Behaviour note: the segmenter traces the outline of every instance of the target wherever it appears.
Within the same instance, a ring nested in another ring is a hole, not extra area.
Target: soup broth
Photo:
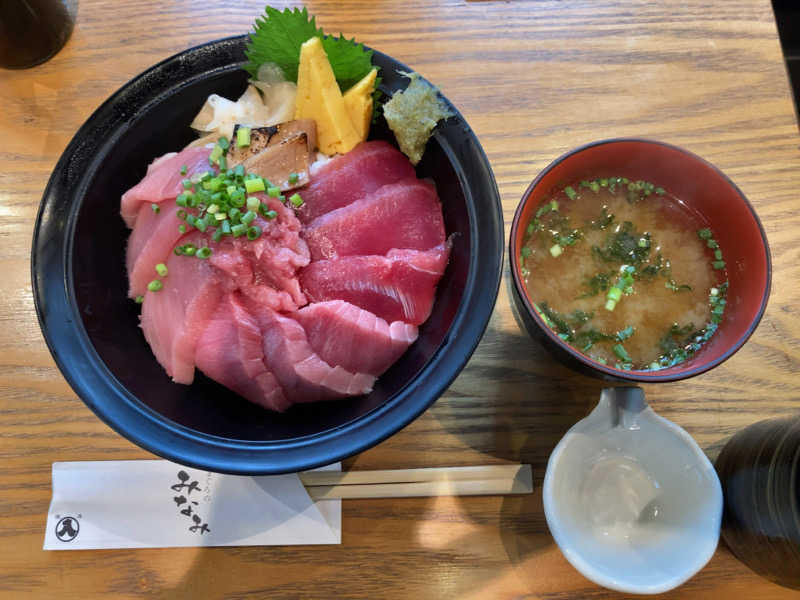
[[[564,188],[540,206],[528,226],[520,260],[524,282],[539,314],[554,331],[577,350],[598,361],[622,369],[653,370],[672,366],[689,358],[713,335],[724,311],[726,287],[724,259],[710,229],[678,199],[650,183],[613,177],[580,182]]]

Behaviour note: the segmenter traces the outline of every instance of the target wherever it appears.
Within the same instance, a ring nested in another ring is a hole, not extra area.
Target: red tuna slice
[[[365,198],[321,216],[309,223],[304,231],[304,236],[309,246],[312,260],[342,256],[365,255],[384,255],[393,248],[424,250],[445,242],[445,232],[441,207],[433,184],[417,179],[406,179],[401,182],[385,185]]]
[[[133,228],[140,213],[141,203],[159,203],[165,200],[174,199],[183,191],[182,180],[198,173],[204,173],[210,169],[208,160],[211,150],[204,147],[186,148],[179,153],[170,153],[158,158],[149,165],[145,177],[136,185],[123,194],[121,201],[121,214],[127,226]],[[182,176],[181,171],[184,164],[187,168],[186,174]]]
[[[406,179],[415,177],[415,170],[407,158],[397,149],[385,141],[371,141],[361,143],[348,153],[337,157],[326,163],[313,173],[311,183],[299,191],[305,203],[297,212],[301,221],[306,223],[324,214],[347,205],[366,196],[384,185]]]
[[[262,228],[262,235],[252,242],[245,237],[235,238],[227,235],[219,244],[210,244],[213,251],[209,262],[229,276],[243,293],[254,301],[273,310],[291,312],[306,304],[307,300],[301,290],[298,278],[298,270],[309,264],[309,251],[305,241],[300,238],[300,224],[293,212],[276,199],[263,196],[260,200],[277,213],[276,219],[266,220],[259,217],[252,223]]]
[[[331,300],[344,300],[374,314],[388,322],[403,321],[417,326],[425,321],[430,314],[434,300],[436,287],[446,267],[449,254],[449,244],[441,244],[427,251],[407,250],[391,250],[384,256],[354,256],[313,262],[301,272],[300,281],[304,292],[313,303]]]
[[[264,358],[261,331],[256,321],[248,312],[234,294],[228,294],[221,302],[198,341],[196,353],[196,366],[209,377],[254,403],[269,409],[282,412],[292,404],[285,396],[279,382],[264,363]]]
[[[168,275],[162,279],[164,287],[158,292],[145,292],[140,319],[144,335],[158,361],[175,382],[189,384],[194,379],[195,353],[197,342],[216,309],[229,284],[207,260],[171,254],[166,263]],[[203,238],[195,233],[187,237],[186,241],[199,245]]]
[[[370,393],[376,377],[363,373],[353,373],[339,366],[332,366],[323,360],[312,349],[303,328],[297,321],[279,314],[267,308],[255,308],[249,303],[250,310],[257,318],[263,334],[263,346],[266,365],[276,376],[282,385],[286,396],[293,402],[313,402]]]
[[[390,324],[383,319],[350,303],[339,300],[310,304],[291,316],[303,326],[311,348],[328,364],[340,366],[352,372],[359,372],[379,376],[395,362],[416,339],[418,334],[416,326],[397,321]]]
[[[149,204],[143,204],[128,242],[126,253],[126,263],[129,280],[129,297],[133,298],[144,294],[147,288],[147,284],[156,276],[155,266],[160,263],[164,264],[183,234],[178,230],[178,226],[183,222],[177,218],[176,214],[180,208],[175,203],[165,202],[161,205],[159,213],[155,213]]]

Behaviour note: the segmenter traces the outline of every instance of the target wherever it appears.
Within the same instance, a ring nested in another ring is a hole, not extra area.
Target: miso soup
[[[727,285],[724,257],[709,227],[681,201],[650,182],[631,181],[623,177],[610,177],[578,182],[555,193],[539,207],[527,227],[520,259],[524,283],[539,315],[568,344],[598,362],[626,370],[654,370],[672,366],[688,359],[712,336],[723,315]]]

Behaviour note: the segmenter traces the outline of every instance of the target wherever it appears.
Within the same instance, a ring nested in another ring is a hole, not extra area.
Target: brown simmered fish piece
[[[232,167],[241,163],[248,172],[256,173],[284,191],[306,185],[309,181],[308,168],[312,161],[312,154],[316,145],[316,123],[310,119],[299,119],[276,125],[251,129],[249,146],[240,148],[235,145],[239,124],[234,127],[233,138],[234,142],[228,154],[228,165]],[[292,173],[297,173],[297,180],[290,183],[289,178]]]
[[[242,154],[256,154],[268,146],[278,144],[291,138],[300,133],[305,133],[308,140],[308,152],[313,152],[316,146],[316,122],[312,119],[298,119],[275,125],[251,128],[250,145],[240,149],[233,144],[228,156],[229,162]],[[236,140],[238,130],[242,125],[234,125],[232,140]]]
[[[309,166],[311,162],[306,133],[300,133],[275,145],[269,145],[258,153],[248,156],[243,160],[228,164],[233,167],[238,162],[243,165],[247,172],[257,174],[282,190],[286,191],[306,185],[309,181]],[[298,177],[290,183],[289,179],[293,172]]]

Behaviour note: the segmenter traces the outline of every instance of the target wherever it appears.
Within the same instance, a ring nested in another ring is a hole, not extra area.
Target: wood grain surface
[[[43,531],[50,495],[50,468],[53,461],[150,458],[149,454],[112,432],[77,398],[57,370],[40,333],[32,300],[29,267],[31,237],[38,204],[52,168],[73,134],[101,102],[133,76],[173,53],[212,39],[245,32],[263,8],[261,1],[80,0],[76,30],[65,48],[49,62],[26,71],[0,71],[0,559],[0,598],[144,598],[620,598],[582,578],[564,559],[549,534],[542,509],[541,482],[548,455],[561,435],[596,403],[602,383],[567,371],[518,328],[509,303],[507,267],[495,310],[481,344],[459,378],[432,408],[396,436],[345,463],[357,470],[524,462],[533,464],[535,493],[528,496],[344,501],[342,546],[326,547],[177,549],[118,551],[43,552]],[[441,87],[475,130],[492,164],[501,193],[507,230],[522,191],[541,169],[566,150],[592,140],[616,136],[645,136],[684,146],[720,167],[739,185],[760,214],[771,245],[774,271],[771,301],[761,325],[741,351],[714,371],[685,382],[646,386],[647,398],[659,413],[684,427],[709,449],[751,421],[800,410],[800,166],[796,120],[769,0],[609,0],[372,2],[309,1],[306,5],[328,31],[343,32],[408,64]],[[662,598],[793,598],[798,594],[757,577],[721,546],[712,561],[691,581]]]

